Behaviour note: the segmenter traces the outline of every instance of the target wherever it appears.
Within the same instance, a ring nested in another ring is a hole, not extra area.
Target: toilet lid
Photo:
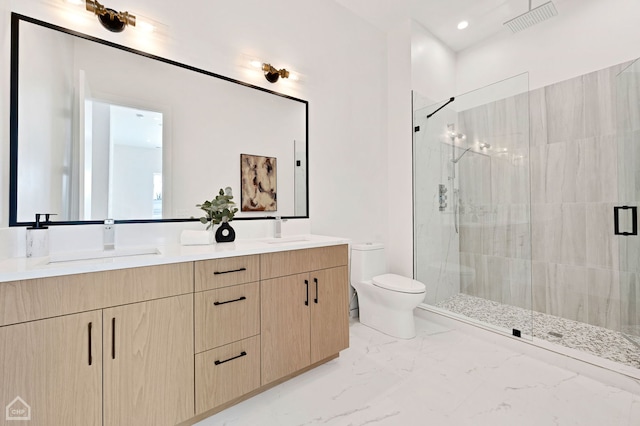
[[[419,293],[424,293],[426,289],[424,284],[418,281],[403,276],[392,274],[385,274],[373,277],[372,281],[375,286],[393,291],[399,292],[416,294]]]

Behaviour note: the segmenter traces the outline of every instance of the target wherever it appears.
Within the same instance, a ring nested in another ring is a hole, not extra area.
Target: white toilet
[[[395,274],[385,274],[385,261],[383,244],[378,243],[354,244],[351,249],[351,284],[358,294],[359,314],[361,323],[391,336],[399,338],[410,339],[416,336],[413,311],[424,299],[426,291],[425,285],[418,281]]]

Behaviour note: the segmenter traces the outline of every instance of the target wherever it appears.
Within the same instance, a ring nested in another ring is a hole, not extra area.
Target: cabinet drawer
[[[195,378],[196,414],[202,413],[250,392],[260,387],[260,335],[195,355]]]
[[[261,279],[267,279],[301,273],[310,271],[348,265],[348,248],[346,244],[345,245],[321,247],[310,249],[294,250],[271,253],[261,255]]]
[[[260,333],[260,311],[259,282],[196,293],[195,298],[195,349],[196,353],[237,341]]]
[[[303,250],[294,250],[271,253],[261,255],[261,259],[260,263],[261,269],[261,280],[301,273],[308,271],[309,259],[309,250]]]
[[[168,297],[193,292],[193,264],[189,262],[123,269],[25,280],[0,283],[0,326],[114,306]]]
[[[257,281],[259,280],[259,255],[226,258],[200,261],[195,262],[195,291],[199,291],[208,290]]]
[[[340,266],[344,266],[348,264],[348,246],[346,245],[321,247],[312,249],[309,249],[310,254],[309,256],[310,262],[308,271],[312,271],[331,268]]]

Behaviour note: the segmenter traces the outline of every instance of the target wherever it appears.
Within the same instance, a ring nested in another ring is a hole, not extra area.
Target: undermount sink
[[[156,247],[141,247],[139,248],[131,248],[108,250],[100,250],[80,252],[71,252],[55,254],[50,256],[49,263],[57,263],[85,260],[98,259],[104,259],[125,257],[145,255],[157,255],[161,253]]]
[[[303,236],[295,236],[291,237],[275,238],[264,241],[268,244],[282,244],[286,243],[299,242],[310,241],[310,238]]]

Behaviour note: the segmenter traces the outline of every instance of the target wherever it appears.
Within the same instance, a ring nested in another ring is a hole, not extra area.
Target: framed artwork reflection
[[[241,211],[245,212],[260,211],[266,211],[273,212],[277,211],[277,159],[273,157],[245,154],[241,154],[240,158],[241,182]]]

